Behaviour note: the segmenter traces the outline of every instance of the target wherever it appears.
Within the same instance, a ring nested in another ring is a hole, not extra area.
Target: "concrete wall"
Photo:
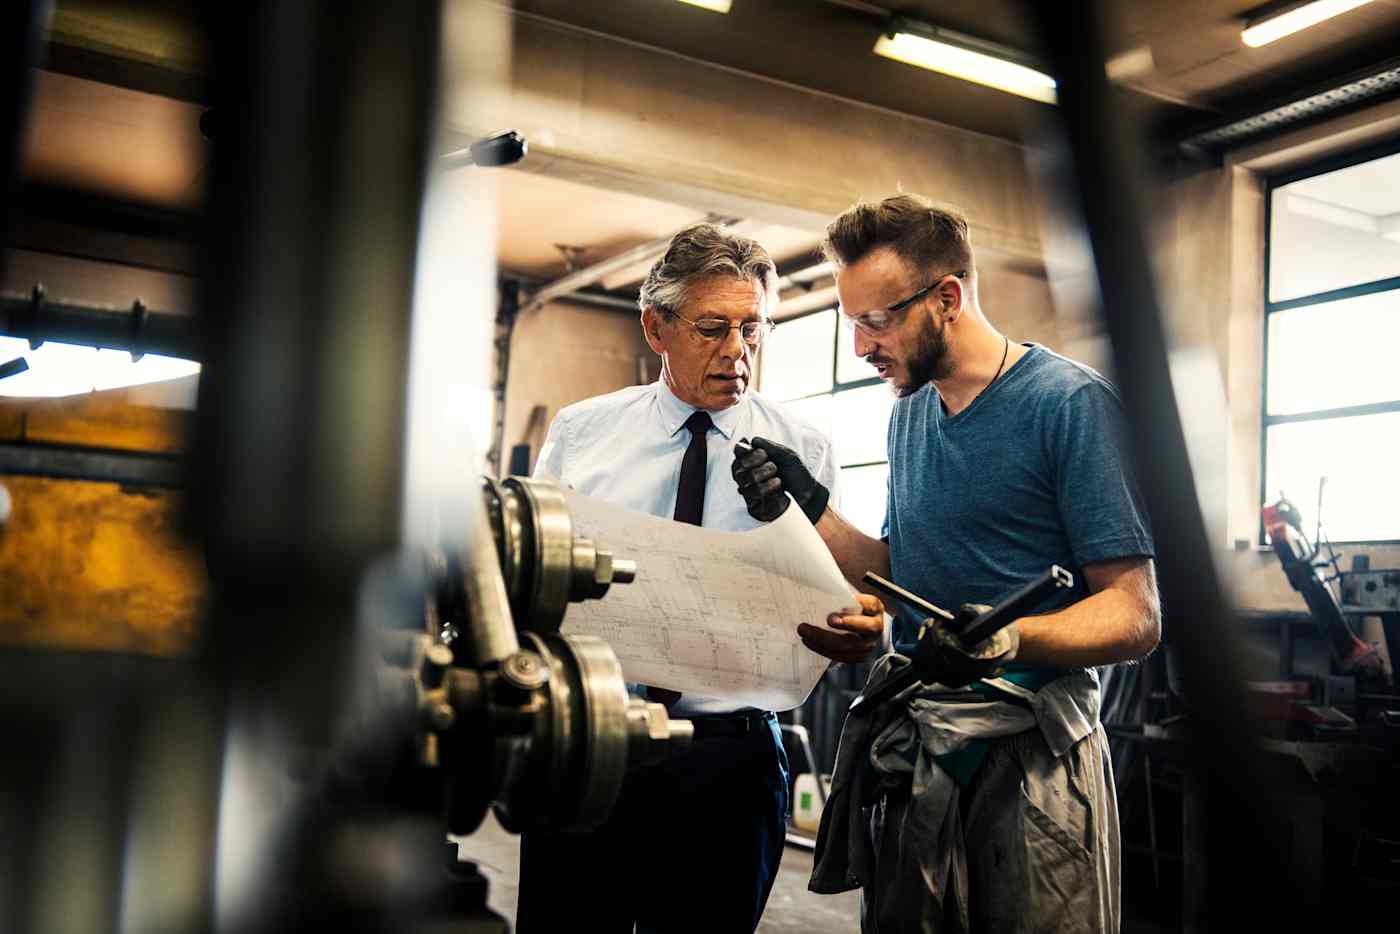
[[[560,301],[518,318],[512,337],[503,444],[506,464],[511,447],[524,441],[531,410],[539,404],[546,408],[545,426],[564,405],[639,383],[639,365],[647,367],[647,381],[657,373],[657,359],[643,339],[639,315],[619,309],[602,308]],[[531,467],[539,451],[536,443],[531,450]]]
[[[981,262],[979,270],[979,295],[982,306],[992,324],[1016,341],[1033,341],[1045,345],[1058,352],[1064,352],[1061,329],[1051,291],[1046,276],[1007,264]]]

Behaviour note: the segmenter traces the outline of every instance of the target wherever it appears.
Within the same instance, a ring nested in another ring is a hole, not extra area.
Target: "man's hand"
[[[919,641],[914,660],[922,681],[933,681],[949,687],[961,687],[977,680],[998,676],[1015,657],[1019,646],[1019,630],[1014,622],[976,645],[967,648],[945,625],[931,620],[925,623],[925,631]],[[991,608],[981,604],[964,604],[958,611],[959,622],[966,624]]]
[[[832,613],[826,623],[838,632],[808,624],[798,625],[798,634],[807,648],[834,661],[855,663],[865,661],[880,647],[884,633],[884,606],[878,598],[867,594],[858,594],[859,612]]]
[[[829,490],[815,479],[795,451],[777,442],[755,436],[748,451],[737,446],[731,471],[746,502],[749,514],[760,521],[774,521],[786,510],[788,501],[786,494],[790,495],[814,526],[827,507],[830,496]]]

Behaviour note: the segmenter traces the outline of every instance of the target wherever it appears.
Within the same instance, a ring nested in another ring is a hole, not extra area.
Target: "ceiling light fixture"
[[[1241,36],[1244,43],[1251,47],[1259,47],[1371,2],[1371,0],[1311,0],[1311,2],[1301,2],[1248,21],[1242,31]]]
[[[731,10],[732,0],[678,0],[680,2],[712,11],[720,13],[727,13]]]
[[[1034,59],[1017,50],[902,16],[895,16],[873,49],[881,56],[992,88],[1049,104],[1056,104],[1056,81],[1042,70]]]

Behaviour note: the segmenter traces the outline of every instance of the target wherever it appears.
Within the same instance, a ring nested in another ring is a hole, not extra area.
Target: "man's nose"
[[[854,330],[854,351],[856,356],[864,358],[875,351],[877,345],[864,331],[857,327]]]
[[[746,347],[739,328],[731,328],[721,342],[720,352],[723,357],[730,360],[739,360],[745,356]]]

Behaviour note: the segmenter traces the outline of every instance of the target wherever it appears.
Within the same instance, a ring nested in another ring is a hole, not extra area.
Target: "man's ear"
[[[965,306],[967,296],[964,281],[954,276],[946,276],[935,291],[939,300],[940,312],[949,323],[956,321],[960,316]]]
[[[652,351],[659,355],[663,354],[665,347],[665,339],[663,335],[663,314],[653,307],[644,308],[641,314],[641,322],[646,340]]]

